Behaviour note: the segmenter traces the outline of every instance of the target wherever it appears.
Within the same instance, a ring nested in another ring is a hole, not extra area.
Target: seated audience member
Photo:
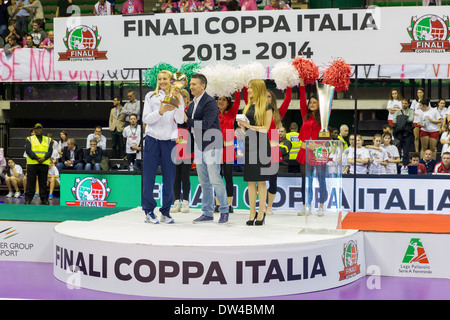
[[[97,143],[97,147],[101,148],[105,155],[106,150],[107,140],[107,139],[102,133],[102,127],[100,126],[96,126],[94,130],[94,133],[92,133],[87,136],[86,145],[86,149],[89,149],[91,140],[95,139]]]
[[[52,50],[54,47],[54,32],[50,30],[48,33],[48,37],[40,44],[39,48],[43,48],[48,50]]]
[[[53,151],[52,152],[51,161],[58,161],[58,160],[60,157],[58,150],[58,143],[57,141],[53,139],[53,135],[50,131],[47,135],[47,136],[50,140],[50,142],[52,146]]]
[[[26,42],[24,48],[37,48],[37,47],[33,42],[32,36],[28,34],[27,36],[26,34]]]
[[[62,154],[64,147],[68,146],[67,145],[67,142],[69,138],[67,133],[65,130],[61,130],[59,134],[60,138],[60,142],[59,140],[57,149],[59,154],[59,162],[61,159]],[[31,133],[30,134],[31,136]]]
[[[4,52],[6,56],[10,55],[16,48],[21,48],[20,44],[17,42],[17,38],[15,35],[11,35],[8,39],[8,43],[4,46]]]
[[[8,199],[14,196],[15,198],[19,198],[21,194],[20,191],[19,186],[23,186],[23,181],[24,175],[22,167],[14,162],[12,159],[9,159],[7,163],[6,176],[6,182],[9,192],[7,195]]]
[[[42,42],[48,37],[47,33],[41,28],[39,21],[33,21],[32,26],[32,30],[30,33],[31,37],[32,35],[34,45],[37,47],[39,47]]]
[[[123,3],[122,12],[120,12],[124,15],[133,14],[140,14],[144,13],[143,3],[142,0],[128,0]]]
[[[52,200],[53,198],[54,189],[60,185],[60,179],[59,172],[57,168],[51,160],[49,164],[48,179],[47,183],[49,187],[49,200]]]
[[[420,154],[417,152],[415,152],[410,154],[410,163],[408,166],[408,167],[415,166],[417,167],[417,174],[425,174],[427,173],[425,165],[419,162],[420,158]]]
[[[69,138],[67,142],[67,147],[64,147],[61,158],[61,162],[57,164],[58,171],[61,173],[62,170],[83,170],[84,166],[84,159],[83,148],[78,147],[74,138]]]
[[[450,172],[450,152],[444,152],[442,155],[442,161],[436,164],[436,165],[433,172],[435,174],[442,174],[444,173],[449,174]]]
[[[102,159],[102,149],[97,147],[97,143],[96,139],[92,139],[90,142],[90,147],[85,149],[85,157],[84,157],[86,165],[85,166],[85,170],[90,170],[92,169],[92,165],[94,165],[94,170],[101,170],[100,163]]]
[[[423,157],[419,162],[425,165],[427,174],[429,174],[433,173],[434,168],[437,163],[437,161],[432,158],[433,152],[429,149],[424,152],[424,156]]]
[[[113,7],[110,2],[109,2],[105,0],[99,0],[94,6],[94,15],[97,16],[113,15]]]

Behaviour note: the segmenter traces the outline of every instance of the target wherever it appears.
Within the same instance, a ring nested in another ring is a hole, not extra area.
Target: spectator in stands
[[[222,0],[218,2],[218,6],[220,11],[236,11],[238,6],[238,4],[236,0]]]
[[[144,13],[144,11],[143,4],[141,0],[126,0],[123,4],[122,10],[122,14],[124,15],[133,14],[140,14]]]
[[[92,133],[87,136],[86,145],[86,149],[89,149],[90,147],[90,141],[93,139],[95,139],[97,143],[97,146],[103,150],[101,151],[106,151],[107,139],[102,133],[102,127],[100,126],[96,126],[94,130],[94,133]]]
[[[448,112],[448,108],[446,106],[446,100],[444,99],[439,99],[436,110],[438,111],[440,115],[441,121],[445,118],[447,117]]]
[[[215,7],[215,5],[214,0],[204,0],[200,2],[202,3],[201,7],[201,11],[204,12],[210,12],[214,11]]]
[[[422,156],[426,149],[431,149],[433,153],[432,157],[435,161],[436,157],[436,150],[437,142],[439,138],[439,126],[438,126],[441,122],[439,113],[436,109],[429,106],[429,99],[424,99],[420,101],[420,109],[423,110],[418,124],[420,128],[420,132],[421,152]]]
[[[27,182],[25,200],[25,204],[30,204],[34,195],[36,187],[36,181],[39,181],[39,194],[41,199],[41,203],[45,205],[49,205],[48,198],[47,180],[48,172],[48,167],[53,149],[49,138],[42,134],[43,126],[39,123],[34,124],[34,135],[27,137],[26,142],[27,166]]]
[[[60,185],[60,177],[59,172],[57,168],[52,161],[50,161],[49,166],[47,183],[49,187],[49,200],[52,200],[53,198],[54,189]]]
[[[72,8],[73,0],[58,0],[57,5],[56,14],[55,12],[55,17],[68,17],[72,15]]]
[[[84,156],[85,162],[85,166],[84,170],[90,170],[92,169],[92,165],[94,166],[94,170],[98,170],[97,171],[101,170],[100,163],[102,160],[102,149],[98,147],[97,146],[97,140],[93,138],[90,142],[90,147],[86,148]]]
[[[450,152],[444,152],[442,155],[442,162],[437,163],[434,169],[433,173],[436,174],[440,174],[444,173],[449,174],[450,172]]]
[[[239,6],[241,7],[241,11],[246,11],[257,10],[258,8],[256,3],[255,0],[242,0],[244,1],[240,1]]]
[[[7,31],[8,29],[8,22],[9,18],[8,13],[8,3],[3,2],[5,1],[0,1],[0,47],[3,47],[5,43],[3,37],[3,33]]]
[[[20,191],[19,187],[23,185],[23,181],[24,175],[22,167],[14,162],[12,159],[8,159],[7,164],[8,168],[6,170],[6,184],[8,188],[9,192],[7,195],[8,199],[14,196],[15,198],[19,198],[21,194]]]
[[[120,97],[115,97],[113,101],[114,107],[110,110],[109,125],[109,129],[111,134],[112,140],[112,157],[115,159],[120,159],[124,158],[125,154],[125,149],[123,136],[123,132],[125,124],[125,116],[122,112],[123,107],[122,106]]]
[[[135,114],[137,118],[137,120],[140,120],[140,102],[136,100],[135,92],[132,90],[130,90],[127,95],[129,100],[129,101],[125,103],[123,107],[122,112],[125,116],[125,126],[131,125],[130,124],[129,118],[131,114]]]
[[[53,139],[53,135],[50,131],[47,135],[47,136],[50,140],[50,142],[52,146],[53,151],[52,152],[51,158],[51,162],[57,161],[59,158],[60,157],[58,151],[58,142]]]
[[[382,138],[381,134],[375,134],[373,138],[373,145],[365,146],[369,151],[369,160],[370,158],[369,166],[369,174],[386,174],[386,169],[388,157],[387,152],[383,147],[381,147]]]
[[[407,166],[417,166],[417,174],[427,174],[427,170],[424,164],[422,163],[420,163],[420,156],[418,152],[413,152],[415,153],[411,153],[409,159],[410,157],[410,164]]]
[[[440,140],[441,146],[442,144],[441,157],[444,152],[450,152],[450,126],[446,124],[448,120],[446,119],[445,118],[442,130],[443,131]]]
[[[26,37],[26,43],[24,47],[25,48],[37,48],[37,46],[33,43],[33,39],[31,35],[28,34]]]
[[[351,134],[349,137],[349,148],[345,149],[342,154],[342,173],[345,174],[349,173],[350,167],[350,166],[348,163],[348,156],[349,150],[352,150],[352,152],[354,152],[355,142],[355,138],[354,134]]]
[[[286,139],[290,141],[292,146],[289,153],[289,172],[292,173],[298,173],[300,172],[298,163],[296,160],[299,151],[301,147],[301,142],[298,137],[299,133],[299,131],[298,126],[296,122],[292,122],[289,127],[289,131],[286,135]]]
[[[368,149],[362,146],[362,136],[358,134],[356,137],[356,174],[367,174],[367,166],[369,162],[370,157]],[[347,156],[347,162],[349,166],[349,170],[350,174],[354,174],[354,148],[349,146]],[[352,136],[355,137],[352,134],[350,137],[350,143],[352,140]]]
[[[278,0],[270,0],[270,4],[266,5],[264,8],[264,10],[281,10],[284,8],[281,8],[280,3],[280,1]],[[285,8],[285,5],[284,6]]]
[[[394,126],[394,130],[395,140],[398,141],[398,148],[399,154],[403,154],[402,159],[403,166],[407,166],[409,163],[409,157],[410,147],[412,143],[413,139],[413,132],[414,126],[413,122],[414,118],[414,111],[409,108],[409,99],[402,99],[402,109],[395,112],[393,120]]]
[[[10,55],[15,49],[20,48],[21,48],[20,44],[17,41],[17,39],[15,35],[11,35],[8,39],[8,43],[4,46],[4,52],[6,56]]]
[[[111,3],[105,0],[99,0],[94,6],[94,15],[96,16],[100,16],[113,15],[113,7]]]
[[[67,133],[65,130],[61,130],[59,134],[60,138],[60,140],[58,143],[58,147],[59,159],[61,159],[64,147],[67,147],[67,142],[69,138]]]
[[[398,169],[397,167],[401,160],[399,155],[398,148],[394,145],[392,143],[392,134],[388,132],[387,132],[382,135],[383,141],[383,147],[386,151],[388,156],[386,170],[386,174],[396,174],[398,173]]]
[[[31,4],[26,5],[24,4],[19,8],[23,8],[26,10],[30,13],[30,21],[41,20],[43,23],[45,19],[44,17],[43,8],[41,3],[40,0],[29,0]]]
[[[128,166],[130,167],[134,165],[136,161],[136,156],[139,151],[140,146],[141,142],[141,126],[137,122],[137,115],[132,113],[129,117],[130,125],[126,126],[123,131],[123,136],[126,140],[125,148],[127,157]]]
[[[34,43],[36,47],[39,47],[42,42],[48,37],[47,33],[40,27],[39,21],[33,21],[32,26],[32,30],[30,34],[31,35],[33,39],[33,43]]]
[[[414,111],[414,118],[413,122],[415,127],[413,131],[414,135],[414,144],[415,152],[419,152],[420,140],[420,128],[418,124],[422,111],[421,112],[419,101],[423,100],[425,97],[425,93],[424,88],[420,87],[416,89],[416,93],[415,100],[412,101],[411,104],[410,108]]]
[[[61,160],[57,165],[58,171],[61,173],[62,170],[83,170],[84,166],[84,159],[83,148],[78,147],[74,138],[69,138],[67,142],[67,146],[63,150]]]
[[[181,13],[188,12],[188,9],[189,1],[185,0],[181,0],[177,2],[178,11]]]
[[[4,31],[2,36],[4,40],[5,45],[7,45],[9,42],[9,36],[10,38],[13,34],[16,38],[17,42],[21,43],[19,42],[23,39],[22,38],[20,31],[16,28],[17,23],[15,19],[11,19],[8,24],[8,26],[7,30]]]
[[[0,148],[0,185],[3,182],[4,176],[3,172],[6,166],[6,160],[4,156],[4,148]]]
[[[166,0],[161,7],[162,12],[167,13],[172,13],[179,12],[178,5],[179,4],[175,1],[171,0]]]
[[[48,50],[52,50],[54,47],[54,31],[50,30],[48,33],[48,37],[40,44],[39,48],[43,48]]]
[[[26,33],[24,34],[28,33],[28,26],[29,20],[31,9],[26,8],[24,7],[30,4],[29,0],[19,0],[18,5],[19,10],[16,14],[17,26],[18,29],[21,34]]]
[[[429,149],[424,152],[423,157],[420,161],[420,163],[424,164],[426,168],[427,174],[431,174],[433,172],[434,168],[437,163],[437,161],[432,158],[432,150]]]
[[[390,97],[387,103],[388,119],[388,124],[393,127],[393,118],[396,111],[401,109],[401,103],[402,97],[400,93],[397,89],[392,89],[391,92]]]

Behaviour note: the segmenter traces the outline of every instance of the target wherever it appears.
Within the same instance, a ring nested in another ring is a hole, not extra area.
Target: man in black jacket
[[[219,210],[221,214],[218,223],[228,223],[229,210],[228,201],[225,186],[220,174],[220,165],[222,158],[223,141],[218,114],[218,108],[217,101],[205,92],[207,81],[206,77],[201,74],[196,74],[191,77],[190,85],[191,93],[195,96],[185,115],[185,121],[190,131],[193,132],[195,141],[194,150],[197,172],[202,191],[202,208],[203,214],[192,222],[197,223],[212,222],[215,202],[214,195],[214,190],[220,205]]]
[[[77,146],[75,139],[69,138],[67,142],[67,147],[64,147],[60,162],[57,165],[58,171],[61,173],[62,170],[68,170],[72,169],[79,170],[83,170],[84,166],[84,158],[83,149]]]

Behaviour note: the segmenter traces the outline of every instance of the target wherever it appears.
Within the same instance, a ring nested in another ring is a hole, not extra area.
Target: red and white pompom
[[[319,69],[311,59],[309,59],[302,57],[296,57],[292,62],[292,64],[297,71],[300,79],[303,79],[305,85],[315,83],[315,82],[319,77]]]
[[[352,70],[351,65],[347,64],[342,58],[334,58],[330,65],[323,73],[323,83],[334,86],[337,93],[344,90],[348,90],[350,82],[350,78],[352,74]]]

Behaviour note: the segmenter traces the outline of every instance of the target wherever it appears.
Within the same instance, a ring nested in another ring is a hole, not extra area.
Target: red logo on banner
[[[98,51],[97,49],[101,41],[101,36],[99,36],[97,26],[91,27],[81,25],[70,30],[66,28],[66,35],[63,40],[67,50],[66,52],[59,52],[59,61],[82,61],[105,60],[107,59],[106,55],[107,51]]]

